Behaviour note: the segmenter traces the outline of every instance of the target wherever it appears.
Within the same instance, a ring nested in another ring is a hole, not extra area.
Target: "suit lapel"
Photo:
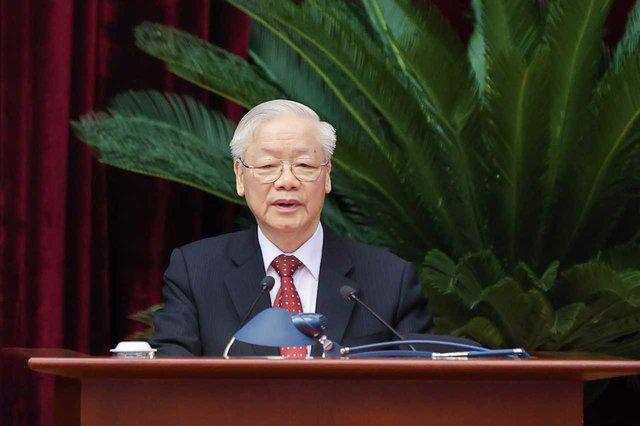
[[[325,227],[324,232],[324,237],[316,306],[316,312],[325,315],[328,321],[326,333],[331,340],[338,342],[342,340],[353,309],[353,303],[343,300],[338,289],[347,284],[358,291],[358,284],[346,276],[353,266],[351,258],[345,248],[347,242]],[[317,356],[321,354],[321,348],[317,344],[313,346],[312,355]]]
[[[228,273],[223,279],[238,314],[238,323],[246,315],[253,301],[258,294],[260,281],[265,277],[264,265],[261,251],[257,239],[257,231],[255,226],[239,235],[236,239],[232,240],[230,249],[231,259],[237,267]],[[264,294],[259,301],[249,319],[253,318],[256,314],[271,307],[271,302],[268,294]],[[251,345],[257,355],[265,356],[272,355],[279,355],[278,348],[266,347]]]

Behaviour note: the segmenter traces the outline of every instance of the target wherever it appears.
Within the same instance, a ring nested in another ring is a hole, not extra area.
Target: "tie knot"
[[[295,272],[302,264],[300,260],[294,256],[289,256],[282,254],[273,260],[271,264],[274,268],[280,277],[291,277]]]

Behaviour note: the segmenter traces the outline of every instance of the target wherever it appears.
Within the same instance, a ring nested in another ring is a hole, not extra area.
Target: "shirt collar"
[[[266,272],[274,259],[281,254],[292,255],[298,258],[302,263],[310,272],[315,279],[318,280],[320,268],[323,243],[323,229],[321,223],[319,223],[315,232],[306,242],[293,253],[285,253],[281,250],[266,237],[258,225],[257,227],[258,239],[262,254],[265,271]]]

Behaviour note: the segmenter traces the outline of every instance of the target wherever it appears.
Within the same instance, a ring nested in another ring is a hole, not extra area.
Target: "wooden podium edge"
[[[296,378],[345,380],[352,379],[442,380],[567,381],[588,381],[640,374],[640,361],[532,359],[528,360],[431,360],[361,359],[321,359],[291,360],[254,357],[225,359],[221,358],[189,358],[123,359],[104,357],[70,358],[44,357],[31,357],[28,362],[29,368],[35,371],[71,378],[146,378],[150,379],[189,378],[213,379],[218,378],[273,378],[292,379]]]

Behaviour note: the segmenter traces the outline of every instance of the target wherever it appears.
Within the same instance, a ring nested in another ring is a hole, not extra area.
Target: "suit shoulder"
[[[387,267],[393,267],[404,268],[409,262],[401,258],[388,250],[387,248],[370,244],[359,242],[342,237],[350,252],[355,261],[376,262],[384,265]]]
[[[197,256],[206,252],[209,255],[214,255],[221,252],[226,252],[228,245],[231,241],[240,237],[244,237],[252,231],[250,229],[231,233],[223,234],[218,236],[206,238],[189,243],[179,247],[178,249],[187,257],[193,256]]]

